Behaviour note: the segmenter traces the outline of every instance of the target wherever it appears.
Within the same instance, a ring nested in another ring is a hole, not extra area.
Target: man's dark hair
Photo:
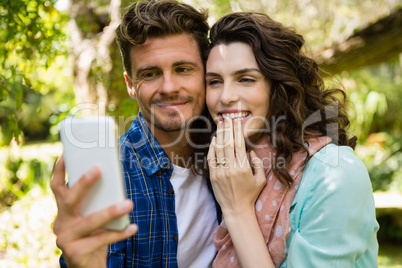
[[[206,10],[199,11],[187,4],[178,2],[173,0],[150,0],[148,1],[139,1],[130,6],[128,11],[124,15],[121,23],[116,30],[117,42],[121,52],[124,68],[127,73],[131,78],[131,65],[130,52],[132,47],[139,44],[143,44],[148,38],[161,37],[177,34],[186,33],[193,36],[198,45],[201,58],[205,63],[206,57],[206,51],[209,43],[208,38],[208,34],[209,26],[207,22],[208,15]]]

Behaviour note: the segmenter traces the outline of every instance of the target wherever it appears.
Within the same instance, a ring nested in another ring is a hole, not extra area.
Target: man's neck
[[[186,135],[187,129],[177,131],[167,132],[156,128],[152,128],[152,133],[155,138],[161,146],[173,164],[186,168],[190,168],[193,162],[190,158],[194,150],[189,144],[187,140],[188,135]]]

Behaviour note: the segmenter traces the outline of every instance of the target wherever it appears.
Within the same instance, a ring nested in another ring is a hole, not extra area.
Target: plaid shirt
[[[126,133],[120,137],[120,151],[126,185],[127,196],[133,200],[134,208],[130,215],[130,222],[138,224],[139,230],[136,235],[128,239],[113,244],[109,246],[107,263],[109,267],[177,267],[177,258],[178,236],[177,221],[175,211],[175,201],[173,187],[170,181],[173,168],[169,159],[154,137],[145,123],[141,113],[139,113]]]

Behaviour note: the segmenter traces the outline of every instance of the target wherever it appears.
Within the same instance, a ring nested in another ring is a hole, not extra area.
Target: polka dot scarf
[[[258,144],[254,150],[259,158],[263,161],[267,179],[267,183],[260,194],[256,202],[255,207],[257,219],[265,240],[272,259],[277,268],[285,259],[287,254],[286,249],[286,240],[290,233],[291,229],[291,225],[289,217],[289,210],[301,180],[304,161],[308,154],[303,150],[294,153],[291,161],[288,165],[288,171],[294,181],[290,186],[284,185],[280,182],[271,169],[272,165],[282,165],[285,163],[274,163],[274,150],[267,137]],[[218,227],[213,239],[218,251],[218,253],[213,264],[213,268],[228,267],[240,267],[230,236],[223,220]],[[330,137],[321,137],[308,140],[308,148],[310,156],[314,155],[318,151],[332,141]]]

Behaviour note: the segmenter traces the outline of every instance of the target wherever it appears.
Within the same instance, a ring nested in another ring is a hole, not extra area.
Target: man
[[[194,173],[189,168],[194,162],[194,149],[188,142],[189,123],[204,111],[205,105],[204,71],[205,53],[208,43],[207,34],[208,30],[207,15],[187,5],[171,0],[155,1],[139,1],[132,5],[116,31],[125,69],[124,76],[130,97],[137,100],[140,112],[133,122],[129,130],[121,138],[121,157],[129,200],[84,218],[78,216],[78,209],[81,199],[99,176],[99,170],[93,169],[69,190],[64,183],[64,165],[62,157],[56,165],[51,185],[57,201],[59,211],[53,228],[57,237],[57,246],[63,250],[63,257],[69,267],[105,267],[106,263],[110,267],[209,267],[216,253],[212,240],[212,235],[218,223],[215,202],[206,179]],[[108,231],[101,228],[105,223],[129,212],[132,224],[124,231]]]

